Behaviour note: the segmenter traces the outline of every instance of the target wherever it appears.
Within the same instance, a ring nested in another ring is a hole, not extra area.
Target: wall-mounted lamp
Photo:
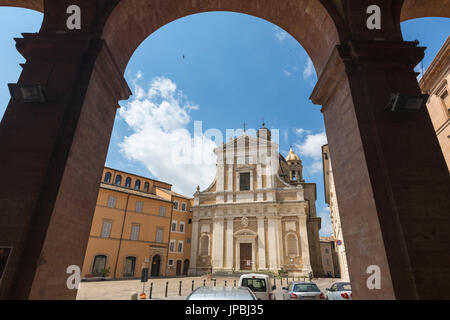
[[[40,85],[41,84],[7,84],[11,95],[12,100],[16,102],[31,103],[40,103],[45,102],[45,98],[44,93]]]
[[[404,111],[419,111],[425,106],[427,101],[428,101],[429,95],[425,94],[404,94],[398,93],[391,95],[390,100],[385,109],[387,111],[393,112]]]

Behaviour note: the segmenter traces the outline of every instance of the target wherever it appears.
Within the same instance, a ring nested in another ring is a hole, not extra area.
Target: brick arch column
[[[333,50],[311,96],[313,102],[322,106],[333,168],[343,235],[345,240],[349,271],[355,299],[441,299],[449,296],[446,284],[450,282],[450,261],[444,253],[450,250],[448,235],[450,228],[450,217],[447,212],[450,205],[450,181],[448,172],[426,108],[414,113],[388,112],[384,110],[391,93],[421,94],[413,67],[424,57],[424,50],[415,43],[402,41],[398,6],[389,7],[387,1],[347,1],[348,28],[345,35],[347,41]],[[379,3],[384,19],[382,30],[371,31],[366,28],[363,18],[367,5]],[[381,271],[381,289],[369,289],[366,282],[370,274],[366,273],[368,266],[378,266]]]
[[[12,251],[0,285],[0,299],[75,299],[77,291],[66,288],[67,266],[74,265],[82,266],[98,192],[98,187],[105,161],[115,115],[119,100],[127,99],[131,93],[105,42],[90,32],[95,19],[95,1],[79,1],[85,10],[83,29],[79,31],[65,31],[65,2],[48,2],[55,7],[46,7],[43,27],[40,33],[24,34],[22,38],[16,39],[16,47],[26,60],[18,83],[40,83],[46,94],[46,103],[21,103],[11,100],[0,124],[0,147],[2,151],[0,174],[3,181],[0,191],[0,246],[12,247]]]
[[[82,265],[98,191],[118,101],[129,98],[130,91],[123,77],[123,71],[134,50],[156,28],[187,14],[216,10],[235,11],[254,15],[278,24],[300,41],[310,55],[319,75],[319,81],[312,95],[313,101],[322,105],[335,177],[337,193],[355,298],[442,298],[450,295],[445,285],[450,282],[448,251],[450,185],[447,169],[426,110],[413,114],[384,113],[383,109],[390,92],[419,93],[413,68],[424,52],[414,44],[401,42],[399,19],[387,22],[386,29],[379,32],[369,32],[364,29],[365,5],[379,3],[389,18],[394,16],[389,0],[341,0],[333,3],[347,3],[329,16],[318,0],[279,1],[275,0],[244,1],[182,0],[177,1],[99,0],[45,1],[44,25],[39,34],[26,34],[17,41],[17,48],[26,59],[19,83],[41,83],[47,95],[46,103],[25,104],[11,101],[0,124],[0,177],[0,246],[13,247],[12,254],[0,286],[0,298],[33,299],[74,299],[77,291],[66,289],[66,267],[73,264]],[[71,4],[79,4],[83,13],[82,31],[66,31],[64,9]],[[380,265],[382,273],[382,290],[367,290],[365,269],[372,264]],[[134,10],[139,3],[151,3],[150,11]],[[332,19],[338,19],[341,27],[337,30]],[[125,23],[140,19],[142,24]]]

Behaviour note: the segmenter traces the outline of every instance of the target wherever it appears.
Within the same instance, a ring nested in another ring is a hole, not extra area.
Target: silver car
[[[326,295],[328,300],[352,300],[352,288],[350,283],[348,282],[337,282],[332,285],[331,288],[327,288],[326,291],[327,291]]]
[[[283,300],[324,300],[325,296],[320,290],[316,284],[312,282],[294,281],[287,287],[282,288],[283,296]]]
[[[204,286],[196,289],[190,294],[187,296],[186,300],[257,300],[257,298],[253,292],[249,288],[245,287],[224,287],[220,286],[216,287],[208,287]]]

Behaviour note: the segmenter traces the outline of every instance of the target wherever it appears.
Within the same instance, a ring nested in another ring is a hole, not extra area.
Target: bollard
[[[181,296],[182,286],[182,282],[180,279],[179,284],[179,296]]]
[[[236,280],[234,280],[234,287],[236,287]]]
[[[283,277],[280,277],[280,282],[281,282],[280,284],[282,287],[283,283]]]
[[[166,298],[168,295],[168,282],[166,282],[165,295]]]
[[[216,279],[214,279],[214,288],[216,285]]]
[[[192,280],[192,291],[194,291],[194,280]]]
[[[206,279],[204,279],[203,282],[203,286],[206,286]]]
[[[227,280],[225,280],[225,288],[227,285]]]
[[[132,300],[138,300],[138,294],[139,293],[135,292],[133,294],[132,292],[131,299]]]
[[[152,293],[153,285],[153,281],[150,285],[149,299],[152,299]]]

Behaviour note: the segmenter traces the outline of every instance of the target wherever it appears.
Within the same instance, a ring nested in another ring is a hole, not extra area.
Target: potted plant
[[[102,276],[102,280],[105,280],[106,277],[108,277],[111,271],[110,272],[110,267],[106,268],[108,269],[103,269],[100,271]]]

